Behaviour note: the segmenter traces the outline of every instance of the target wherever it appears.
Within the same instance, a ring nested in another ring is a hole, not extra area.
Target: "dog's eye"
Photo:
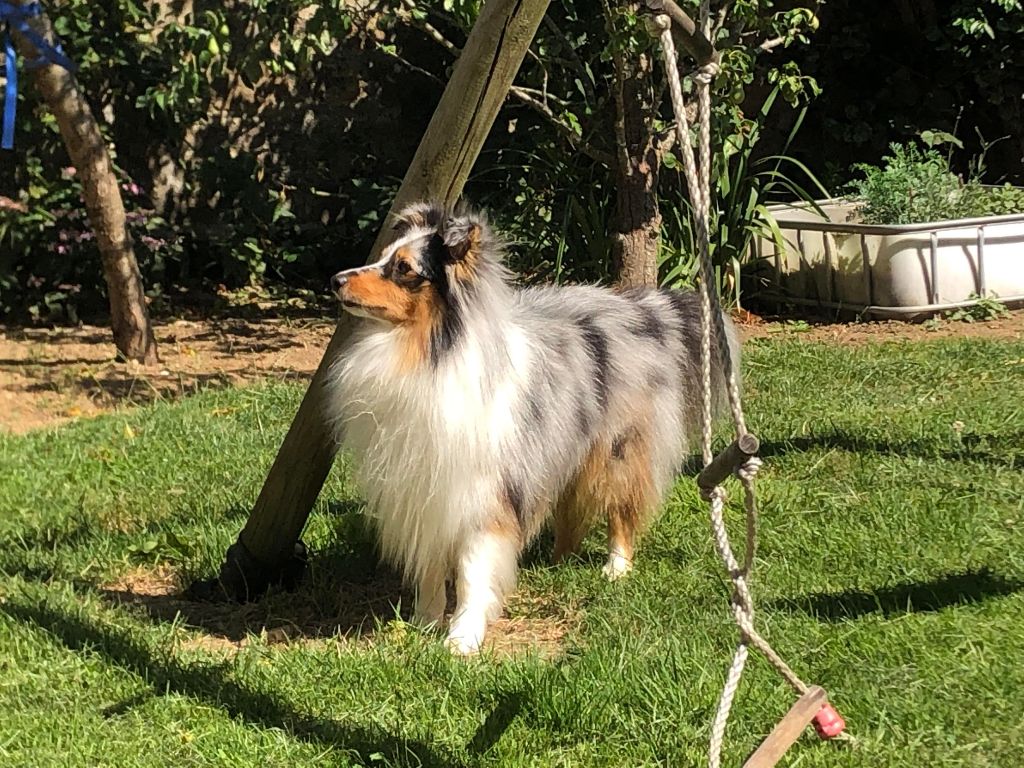
[[[399,275],[408,275],[411,271],[411,267],[407,262],[403,261],[399,261],[395,267],[396,271]]]

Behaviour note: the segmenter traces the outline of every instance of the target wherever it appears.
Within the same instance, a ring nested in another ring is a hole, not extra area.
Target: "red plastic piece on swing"
[[[823,739],[828,739],[836,737],[845,730],[845,723],[843,719],[837,711],[832,705],[825,703],[813,720],[813,724],[818,735]]]

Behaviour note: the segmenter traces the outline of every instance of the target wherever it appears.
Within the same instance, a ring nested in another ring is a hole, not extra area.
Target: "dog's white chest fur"
[[[394,332],[361,333],[335,366],[332,378],[332,400],[343,446],[351,452],[356,464],[356,477],[380,534],[383,556],[404,568],[408,576],[420,577],[428,568],[449,568],[456,543],[491,520],[501,481],[501,450],[513,439],[515,404],[527,386],[531,352],[522,333],[513,326],[501,339],[506,366],[494,367],[495,351],[471,336],[439,366],[401,373]]]

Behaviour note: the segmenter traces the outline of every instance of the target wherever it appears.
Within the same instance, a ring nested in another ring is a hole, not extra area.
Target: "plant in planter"
[[[985,186],[980,180],[983,158],[974,164],[974,173],[965,181],[950,170],[949,162],[932,145],[925,149],[912,145],[893,145],[880,166],[857,165],[862,177],[848,185],[846,198],[820,201],[817,210],[804,205],[774,206],[770,212],[782,236],[758,241],[758,253],[768,259],[773,275],[770,291],[790,302],[885,317],[917,317],[968,307],[995,298],[1005,303],[1024,302],[1024,264],[1019,256],[1024,244],[1024,188]]]
[[[891,225],[912,224],[998,215],[1024,213],[1024,190],[1008,185],[997,187],[984,186],[977,177],[965,181],[951,171],[948,158],[943,156],[934,147],[923,150],[915,144],[891,144],[891,154],[883,157],[883,166],[861,164],[854,167],[865,177],[849,183],[850,196],[858,205],[857,212],[859,221],[866,224]]]

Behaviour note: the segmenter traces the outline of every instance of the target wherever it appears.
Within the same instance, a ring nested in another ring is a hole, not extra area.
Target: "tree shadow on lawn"
[[[790,453],[800,453],[819,448],[828,449],[837,449],[848,452],[898,456],[910,456],[948,461],[977,462],[1018,470],[1023,462],[1017,453],[1024,440],[1023,434],[987,435],[965,434],[960,437],[961,446],[957,449],[942,448],[933,441],[925,439],[894,440],[889,441],[856,434],[840,429],[834,429],[820,434],[761,442],[759,456],[765,459]]]
[[[263,690],[253,690],[233,678],[229,664],[184,664],[164,653],[155,652],[132,638],[127,632],[91,623],[82,618],[43,604],[29,604],[9,600],[0,606],[0,611],[20,622],[38,626],[73,651],[100,655],[109,663],[128,670],[146,679],[156,695],[171,692],[211,702],[233,716],[263,727],[285,729],[296,738],[304,741],[357,753],[360,761],[368,764],[380,752],[398,764],[422,765],[428,768],[459,768],[468,764],[455,755],[421,741],[409,740],[384,730],[358,727],[302,712],[280,697]],[[118,714],[145,700],[135,696],[108,709],[107,717]],[[492,741],[485,722],[470,744],[471,751]]]
[[[331,504],[328,512],[339,520],[332,542],[311,552],[305,575],[292,591],[274,587],[259,600],[241,604],[228,601],[208,601],[192,597],[177,570],[167,566],[136,568],[97,588],[102,599],[119,606],[140,609],[154,622],[165,623],[177,621],[201,633],[192,640],[199,647],[233,650],[247,643],[254,634],[271,644],[339,640],[372,642],[378,629],[397,619],[409,621],[414,603],[414,591],[404,583],[400,573],[380,559],[374,535],[360,519],[361,502],[341,501]],[[509,598],[510,614],[495,621],[485,643],[489,651],[501,657],[531,650],[549,658],[560,654],[564,638],[578,625],[582,615],[577,606],[520,592]],[[449,616],[455,607],[454,588],[449,584],[447,609]]]
[[[372,634],[376,627],[399,616],[407,620],[414,595],[403,584],[400,574],[380,560],[372,534],[358,521],[361,504],[354,501],[332,503],[327,513],[338,518],[338,528],[332,541],[322,548],[311,552],[304,577],[292,591],[273,586],[261,599],[245,603],[192,598],[177,571],[170,568],[138,568],[124,574],[117,580],[100,588],[101,597],[119,605],[140,607],[156,622],[180,621],[206,634],[209,646],[221,641],[236,645],[244,643],[250,635],[262,635],[267,642],[277,643],[340,637],[357,638]]]
[[[923,613],[936,612],[948,607],[976,604],[992,598],[1004,597],[1024,590],[1024,582],[1007,578],[984,567],[962,572],[945,574],[929,581],[905,583],[868,591],[850,590],[832,593],[815,593],[772,601],[765,606],[769,610],[778,610],[793,613],[806,613],[828,623],[854,619],[871,614],[879,614],[887,618],[901,616],[911,613]]]
[[[307,576],[294,592],[274,591],[260,601],[246,604],[193,602],[185,597],[179,574],[168,564],[138,568],[107,588],[76,581],[74,590],[93,592],[117,608],[135,608],[155,623],[183,622],[200,633],[182,645],[215,650],[234,650],[248,641],[249,634],[261,634],[267,644],[336,639],[340,636],[369,639],[379,625],[411,611],[411,593],[403,587],[400,575],[379,561],[369,532],[350,524],[357,502],[338,502],[329,510],[343,520],[334,544],[314,553]],[[470,764],[458,755],[422,741],[409,740],[381,728],[353,726],[303,712],[272,692],[251,689],[237,680],[229,659],[217,654],[200,664],[186,663],[133,637],[130,631],[108,625],[76,611],[14,593],[0,603],[0,612],[24,623],[38,626],[73,651],[99,654],[111,664],[144,676],[154,692],[132,696],[105,709],[104,717],[117,717],[165,690],[206,700],[235,716],[261,726],[284,728],[297,739],[358,753],[360,761],[369,764],[378,752],[396,764],[443,768],[461,768]],[[516,693],[502,694],[465,748],[469,755],[481,755],[497,742],[518,715],[521,703]],[[5,562],[3,572],[39,583],[53,577],[47,570],[40,575],[24,562]],[[62,542],[81,539],[85,531],[77,525],[60,537]]]

